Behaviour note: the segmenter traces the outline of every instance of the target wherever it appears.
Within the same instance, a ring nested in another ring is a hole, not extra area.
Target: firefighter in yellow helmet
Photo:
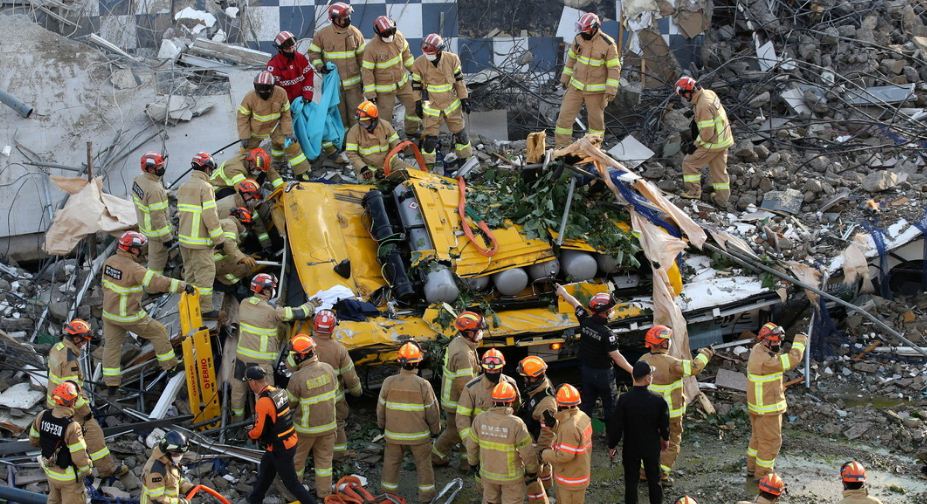
[[[698,503],[694,498],[687,496],[683,496],[676,500],[674,504],[698,504]]]
[[[345,152],[353,168],[358,179],[369,181],[374,178],[382,179],[384,164],[387,154],[399,143],[399,136],[388,121],[380,120],[378,106],[369,101],[364,101],[357,107],[355,115],[358,121],[351,126],[347,133],[345,144]],[[394,156],[391,163],[394,170],[400,166],[399,158]]]
[[[758,496],[752,502],[744,501],[740,501],[736,504],[775,504],[779,502],[781,496],[785,491],[785,485],[781,477],[774,473],[768,473],[758,481]]]
[[[77,384],[71,381],[64,381],[52,390],[53,408],[41,411],[32,422],[29,435],[31,444],[41,448],[40,464],[46,475],[49,487],[48,496],[48,503],[73,504],[84,504],[86,500],[84,477],[91,475],[92,465],[80,425],[74,418],[74,405],[81,396]]]
[[[769,322],[760,329],[758,336],[759,342],[752,348],[747,365],[747,400],[752,432],[747,452],[747,473],[759,478],[773,472],[776,458],[782,445],[782,417],[787,408],[783,375],[801,363],[808,337],[803,334],[796,335],[789,353],[781,353],[785,332],[779,325]]]
[[[843,498],[839,504],[882,504],[879,499],[870,496],[865,484],[866,480],[866,471],[862,464],[856,461],[851,461],[846,463],[841,467],[840,474],[843,486]]]
[[[577,389],[569,384],[562,384],[557,391],[556,396],[558,411],[552,423],[550,418],[546,419],[545,427],[553,430],[554,437],[552,447],[543,451],[541,456],[542,461],[553,464],[554,482],[556,486],[557,504],[583,504],[591,478],[592,442],[593,431],[590,417],[580,410],[581,397]]]
[[[520,418],[514,415],[511,407],[518,396],[516,387],[508,382],[500,382],[493,389],[491,395],[493,406],[488,410],[476,416],[472,424],[472,437],[475,441],[467,444],[467,456],[471,471],[475,472],[478,468],[483,491],[483,502],[498,504],[521,504],[526,496],[526,482],[537,480],[538,462],[537,457],[532,447],[531,437],[525,424]]]
[[[475,349],[482,339],[486,325],[482,315],[468,310],[459,314],[454,324],[458,332],[448,345],[445,351],[442,371],[441,404],[446,416],[446,428],[435,441],[432,452],[432,462],[436,465],[448,465],[451,449],[462,441],[456,423],[456,415],[459,397],[465,385],[476,375],[479,368],[479,360]],[[466,461],[461,459],[461,468],[465,467]]]
[[[534,442],[534,449],[540,461],[543,451],[552,447],[554,435],[550,428],[541,428],[546,423],[554,424],[557,411],[557,405],[552,385],[546,376],[547,364],[540,356],[528,356],[519,362],[517,370],[523,381],[522,395],[523,401],[517,412],[518,416],[524,421]],[[529,504],[545,504],[549,502],[548,493],[552,485],[552,469],[551,464],[542,462],[539,469],[539,479],[527,483],[527,497]]]
[[[712,199],[719,205],[725,206],[730,198],[730,182],[727,170],[728,151],[734,142],[731,127],[725,110],[716,93],[710,90],[702,88],[692,77],[684,76],[676,82],[676,93],[690,104],[694,110],[693,122],[690,128],[693,134],[693,144],[686,149],[682,167],[685,190],[684,198],[699,199],[701,195],[701,169],[708,165],[709,171],[709,180],[713,189]]]
[[[410,341],[403,344],[398,351],[398,361],[401,367],[398,374],[388,377],[382,384],[377,405],[377,425],[384,430],[385,445],[381,482],[382,491],[393,492],[398,491],[400,470],[404,451],[412,452],[418,479],[418,497],[420,502],[430,502],[436,494],[434,471],[431,464],[431,436],[440,432],[440,408],[430,382],[418,375],[418,368],[423,359],[422,349],[415,343]]]
[[[710,348],[703,348],[694,360],[682,359],[668,355],[673,333],[669,327],[662,325],[654,325],[645,334],[645,346],[651,351],[640,358],[653,368],[653,380],[648,389],[662,396],[668,404],[670,420],[670,436],[667,448],[661,452],[660,460],[661,472],[661,479],[664,485],[671,484],[672,480],[669,476],[679,453],[687,401],[685,395],[683,382],[686,377],[699,375],[714,354]]]
[[[345,391],[354,397],[359,397],[363,394],[362,386],[347,348],[340,342],[333,338],[335,327],[338,323],[335,313],[330,310],[324,309],[318,311],[313,318],[313,336],[317,346],[316,352],[321,362],[329,364],[333,368],[338,379],[338,387],[336,407],[337,428],[336,441],[334,447],[334,459],[339,460],[345,456],[347,448],[347,439],[345,430],[346,422],[350,412],[348,404],[345,398]]]

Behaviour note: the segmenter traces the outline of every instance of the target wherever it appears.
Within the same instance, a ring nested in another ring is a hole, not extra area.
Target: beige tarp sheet
[[[64,208],[58,211],[45,237],[44,251],[52,255],[65,255],[71,252],[83,237],[100,232],[113,233],[135,228],[137,220],[133,202],[107,194],[102,192],[102,179],[98,177],[91,183],[84,179],[50,176],[51,180],[62,190],[71,195]]]
[[[854,237],[852,243],[842,252],[843,260],[844,284],[848,285],[852,285],[862,278],[862,284],[860,292],[865,293],[871,293],[875,291],[870,274],[870,269],[866,254],[869,247],[866,233],[857,233]]]

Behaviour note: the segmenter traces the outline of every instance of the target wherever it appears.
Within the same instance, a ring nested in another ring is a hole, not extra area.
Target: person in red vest
[[[275,37],[274,44],[278,51],[268,62],[266,70],[274,75],[276,79],[276,84],[284,88],[291,103],[298,97],[302,96],[305,102],[311,102],[313,98],[314,69],[309,63],[305,55],[298,52],[296,48],[296,40],[293,34],[287,31],[282,31]]]

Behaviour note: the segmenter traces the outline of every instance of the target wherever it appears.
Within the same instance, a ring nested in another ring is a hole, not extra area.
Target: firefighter
[[[183,456],[189,449],[189,443],[185,435],[179,431],[171,430],[157,443],[142,470],[143,488],[139,504],[190,504],[184,496],[193,489],[194,485],[184,477],[181,469]]]
[[[881,504],[880,500],[873,497],[869,496],[868,490],[865,486],[866,478],[866,471],[862,464],[856,461],[851,461],[846,463],[841,467],[840,474],[843,485],[843,498],[839,504]]]
[[[460,437],[464,445],[471,442],[475,442],[471,435],[471,424],[476,415],[488,410],[493,406],[491,396],[493,388],[499,383],[505,382],[515,386],[517,396],[512,406],[515,411],[520,407],[520,394],[518,394],[517,384],[514,379],[502,373],[505,363],[504,355],[497,348],[490,348],[481,356],[480,363],[483,373],[467,382],[462,389],[459,397],[455,419]]]
[[[423,54],[415,60],[412,66],[412,87],[415,99],[416,115],[424,120],[422,152],[426,164],[430,167],[435,165],[439,131],[442,119],[454,138],[454,148],[461,164],[473,154],[463,114],[471,112],[468,89],[464,81],[459,56],[446,50],[445,42],[440,35],[433,33],[425,37],[421,46]]]
[[[591,416],[598,398],[602,398],[604,414],[606,421],[612,412],[617,393],[613,366],[617,365],[630,374],[632,370],[631,365],[618,349],[618,339],[608,326],[609,314],[616,303],[609,293],[597,293],[590,298],[587,309],[561,285],[557,284],[556,289],[557,295],[573,307],[580,327],[580,337],[578,355],[581,373],[583,398],[582,409],[586,414]]]
[[[679,359],[668,354],[674,332],[669,327],[662,325],[654,325],[645,334],[645,346],[651,351],[640,358],[653,368],[653,380],[648,389],[662,396],[667,402],[670,418],[668,447],[660,454],[661,480],[665,486],[673,483],[670,474],[679,453],[683,429],[683,420],[688,400],[685,394],[683,381],[686,377],[699,375],[714,354],[711,348],[703,348],[693,360]]]
[[[74,406],[81,396],[77,384],[71,381],[65,381],[55,387],[52,392],[54,407],[40,412],[31,425],[29,436],[31,444],[41,448],[40,465],[45,472],[48,482],[48,504],[82,504],[86,503],[85,477],[90,476],[92,469],[92,462],[87,452],[87,447],[79,422],[73,418],[75,414]]]
[[[242,278],[249,276],[257,266],[256,260],[240,250],[241,237],[245,230],[246,225],[253,223],[252,214],[246,207],[235,207],[229,213],[229,217],[220,220],[224,240],[221,249],[217,249],[212,255],[216,265],[216,282],[225,286],[233,286],[239,283]]]
[[[147,238],[139,232],[128,231],[121,236],[118,242],[116,253],[105,261],[102,272],[103,302],[102,316],[104,337],[103,360],[103,376],[109,397],[114,397],[121,382],[121,368],[122,346],[129,331],[153,344],[157,361],[164,371],[173,371],[177,366],[178,362],[168,337],[167,328],[141,308],[141,300],[144,292],[155,293],[166,292],[177,293],[184,291],[190,294],[195,292],[193,286],[146,269],[139,262],[147,243]]]
[[[585,13],[580,18],[576,26],[578,32],[567,54],[567,59],[559,82],[565,90],[555,129],[555,144],[557,148],[564,148],[572,142],[573,124],[581,108],[585,104],[588,121],[587,135],[603,138],[605,131],[604,111],[609,102],[613,101],[618,92],[621,62],[614,40],[601,31],[598,15],[591,13]]]
[[[411,341],[403,344],[398,351],[398,359],[401,369],[398,374],[388,377],[382,384],[377,405],[377,425],[384,430],[385,446],[380,488],[387,492],[394,492],[398,490],[400,470],[404,451],[412,452],[418,479],[418,498],[420,502],[430,502],[436,495],[434,473],[430,459],[432,435],[437,435],[440,430],[440,408],[430,382],[418,376],[418,368],[423,360],[423,352],[417,344]]]
[[[528,356],[519,362],[517,370],[523,381],[522,395],[524,400],[517,414],[526,424],[534,442],[534,449],[540,461],[543,450],[552,448],[553,434],[552,429],[543,429],[542,425],[545,421],[551,423],[557,410],[557,405],[551,382],[546,376],[547,364],[543,359],[537,356]],[[528,482],[527,493],[528,502],[532,504],[549,503],[547,493],[551,487],[552,469],[550,463],[542,462],[539,469],[539,480]]]
[[[759,480],[758,485],[758,496],[752,502],[744,501],[740,501],[736,504],[774,504],[778,503],[782,494],[785,490],[785,485],[781,477],[774,473],[768,473]]]
[[[361,70],[363,54],[366,46],[364,37],[360,30],[350,24],[353,7],[343,2],[335,2],[328,6],[328,14],[331,24],[316,32],[308,51],[308,56],[316,71],[325,74],[329,72],[325,65],[329,61],[337,68],[341,84],[341,93],[339,107],[344,127],[348,129],[353,112],[363,99]]]
[[[264,181],[270,182],[272,188],[276,189],[284,185],[284,181],[271,163],[271,158],[264,149],[257,147],[246,152],[240,152],[224,162],[210,175],[210,182],[214,188],[217,201],[236,192],[236,188],[239,183],[247,179],[254,179],[260,188]]]
[[[307,58],[297,50],[295,37],[290,31],[282,31],[276,35],[273,44],[278,52],[267,63],[266,71],[272,73],[276,79],[276,83],[286,91],[288,99],[291,103],[301,96],[306,103],[312,102],[314,93],[314,71]]]
[[[295,495],[301,504],[316,504],[316,500],[303,486],[297,476],[294,464],[294,455],[298,439],[292,420],[292,415],[286,390],[274,387],[267,378],[268,375],[262,367],[252,364],[245,370],[245,378],[251,391],[256,395],[255,412],[255,421],[248,433],[248,437],[263,444],[265,450],[260,462],[257,479],[247,500],[251,504],[264,503],[264,496],[278,474],[284,486],[291,494]]]
[[[290,402],[299,404],[295,420],[298,437],[298,443],[294,460],[298,476],[302,479],[309,452],[313,454],[315,477],[315,488],[317,496],[322,499],[331,494],[332,480],[332,461],[337,428],[336,411],[336,396],[338,388],[338,379],[333,368],[329,365],[320,361],[316,353],[316,343],[309,335],[297,334],[291,341],[292,357],[297,366],[287,386]]]
[[[525,424],[521,419],[513,414],[512,405],[518,396],[517,387],[507,382],[499,382],[491,392],[492,407],[474,418],[472,425],[472,435],[474,442],[467,444],[467,455],[471,472],[475,473],[478,469],[483,492],[483,502],[494,504],[521,504],[526,496],[526,482],[537,480],[538,460],[532,446],[531,437]]]
[[[415,113],[415,99],[409,80],[409,72],[414,61],[407,41],[402,33],[398,31],[395,21],[386,16],[380,16],[375,19],[373,26],[375,34],[364,51],[361,72],[363,83],[363,92],[366,99],[375,103],[384,113],[386,123],[392,122],[395,103],[398,99],[404,108],[404,133],[407,139],[418,139],[421,120]]]
[[[684,76],[677,81],[675,89],[677,94],[689,103],[694,110],[693,125],[689,125],[694,137],[694,149],[688,148],[682,164],[683,179],[685,190],[682,197],[692,199],[699,199],[701,195],[701,169],[708,165],[708,178],[713,190],[712,198],[715,203],[721,206],[726,206],[730,197],[730,181],[727,171],[728,150],[734,143],[731,127],[725,110],[716,93],[710,90],[702,88],[692,77]]]
[[[234,376],[231,382],[231,399],[232,423],[238,423],[243,419],[246,394],[244,383],[244,372],[249,365],[256,365],[265,370],[269,384],[274,385],[274,369],[279,353],[280,338],[278,330],[280,324],[294,320],[305,320],[311,317],[319,301],[313,299],[298,307],[272,306],[268,301],[276,296],[277,280],[272,274],[259,273],[250,281],[250,290],[254,295],[241,301],[239,309],[239,329]]]
[[[461,441],[455,418],[459,397],[463,388],[476,374],[480,362],[475,350],[482,338],[486,325],[482,315],[469,311],[463,311],[456,319],[454,324],[459,333],[448,345],[445,351],[442,370],[441,404],[446,416],[446,428],[435,441],[432,451],[432,463],[439,466],[448,465],[451,449]],[[461,470],[466,460],[461,459]]]
[[[73,419],[80,424],[87,447],[88,454],[100,478],[112,476],[121,478],[128,473],[128,467],[124,464],[117,464],[106,444],[103,432],[98,422],[94,417],[87,397],[83,390],[84,380],[79,361],[82,352],[89,344],[93,336],[91,326],[83,319],[73,319],[64,326],[61,340],[52,347],[48,356],[48,382],[46,404],[49,409],[56,405],[53,392],[58,386],[67,381],[77,384],[78,396],[72,407],[74,411]]]
[[[253,80],[253,90],[247,93],[239,106],[237,113],[237,125],[242,150],[247,151],[259,147],[262,141],[269,139],[271,143],[271,154],[275,162],[282,163],[284,159],[298,178],[309,172],[310,166],[306,157],[294,135],[290,106],[290,102],[284,89],[275,85],[275,77],[270,72],[262,71]]]
[[[357,108],[355,115],[357,119],[357,123],[351,126],[346,136],[345,151],[358,179],[368,181],[375,178],[379,181],[383,176],[384,162],[389,151],[399,143],[399,137],[389,122],[380,120],[378,106],[369,101],[364,101]],[[392,169],[399,169],[405,165],[394,155],[391,162]]]
[[[593,431],[590,417],[577,407],[583,402],[576,388],[569,384],[562,384],[556,392],[556,400],[558,411],[554,418],[547,417],[543,428],[553,429],[552,447],[544,450],[540,456],[543,462],[552,464],[556,490],[556,503],[561,504],[580,504],[584,502],[586,489],[589,485],[591,472],[592,438]]]
[[[787,354],[780,354],[785,332],[780,326],[769,321],[760,330],[758,336],[759,342],[752,348],[747,365],[747,377],[748,381],[747,394],[748,410],[751,426],[751,436],[747,452],[747,474],[759,479],[773,471],[782,442],[781,430],[782,424],[782,417],[787,408],[783,378],[784,373],[800,364],[808,337],[803,334],[796,335],[790,350]]]
[[[170,217],[168,197],[162,181],[166,168],[165,158],[161,153],[149,152],[142,156],[140,161],[142,173],[134,179],[132,189],[132,198],[136,211],[139,231],[149,239],[148,252],[148,269],[158,273],[163,273],[168,260],[169,251],[174,244],[173,230]]]
[[[217,319],[218,311],[213,307],[212,296],[216,271],[213,256],[213,249],[222,245],[224,240],[216,204],[214,189],[208,180],[216,165],[214,159],[207,152],[200,152],[194,156],[191,164],[192,172],[190,177],[178,190],[179,236],[180,247],[183,264],[183,275],[186,282],[195,285],[200,293],[200,307],[204,318]]]
[[[269,224],[277,228],[277,219],[274,215],[273,201],[264,201],[260,183],[252,178],[247,178],[235,184],[235,194],[231,194],[217,201],[217,210],[220,215],[227,215],[234,209],[238,207],[246,207],[251,213],[251,223],[245,225],[245,233],[241,238],[243,242],[243,248],[251,252],[263,251],[268,252],[272,251],[273,243],[270,236]],[[249,243],[251,237],[257,240],[257,244]]]
[[[344,345],[332,337],[338,321],[334,312],[326,309],[318,311],[313,318],[313,335],[316,346],[316,352],[321,362],[326,363],[333,368],[338,379],[338,386],[336,406],[337,431],[334,449],[334,460],[340,460],[345,456],[347,448],[347,439],[345,430],[346,420],[350,412],[348,404],[345,398],[345,390],[354,397],[360,397],[363,391],[360,380],[355,369],[353,361]]]

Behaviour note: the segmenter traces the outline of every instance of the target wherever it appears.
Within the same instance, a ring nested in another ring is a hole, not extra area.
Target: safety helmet
[[[423,359],[423,354],[421,349],[415,342],[409,341],[400,346],[397,359],[400,364],[413,364],[421,362]]]
[[[581,405],[581,398],[577,389],[572,385],[565,383],[558,388],[555,398],[558,406],[563,407],[571,407]]]
[[[679,78],[676,82],[675,87],[675,91],[677,95],[682,95],[682,93],[691,93],[695,90],[697,85],[697,81],[690,76],[684,76]]]
[[[267,172],[271,164],[271,158],[264,149],[259,147],[251,150],[246,154],[245,160],[255,169],[262,172]]]
[[[663,345],[663,343],[671,341],[673,333],[672,329],[664,325],[654,325],[645,333],[645,347],[650,348]]]
[[[55,403],[60,406],[70,407],[74,405],[79,396],[79,388],[75,382],[69,380],[61,383],[52,391],[52,398]]]
[[[615,303],[612,297],[609,293],[596,293],[589,301],[588,305],[589,309],[595,313],[599,313],[611,309],[615,304]]]
[[[192,159],[191,164],[193,169],[204,171],[208,169],[209,170],[214,170],[217,166],[214,159],[209,153],[205,152],[198,152]]]
[[[251,212],[248,208],[244,207],[235,207],[229,211],[230,215],[234,217],[243,224],[251,224],[253,221],[253,216]]]
[[[517,396],[517,392],[514,386],[507,382],[503,381],[494,386],[491,393],[491,399],[493,402],[509,404],[514,402]]]
[[[421,44],[421,46],[423,53],[433,55],[445,50],[445,43],[442,37],[436,33],[431,33],[424,38]]]
[[[342,2],[335,2],[328,7],[328,11],[329,19],[333,22],[337,19],[350,19],[350,17],[353,12],[353,7],[346,3]]]
[[[261,200],[262,196],[260,192],[260,186],[255,179],[247,178],[236,184],[236,189],[246,202],[253,200]]]
[[[851,461],[844,464],[841,468],[840,474],[843,482],[848,483],[861,483],[866,481],[866,471],[862,464],[856,461]]]
[[[156,174],[157,171],[165,166],[165,159],[162,154],[154,152],[148,152],[143,154],[140,160],[140,167],[143,172]]]
[[[379,114],[378,107],[373,102],[366,100],[359,104],[355,112],[355,116],[358,121],[369,120],[374,120],[379,118]]]
[[[262,71],[253,79],[253,87],[256,93],[260,98],[265,100],[269,99],[272,94],[276,80],[274,75],[270,72],[266,71]]]
[[[281,51],[289,48],[295,46],[296,40],[292,32],[286,31],[282,31],[277,34],[274,40],[274,47]]]
[[[274,275],[266,273],[259,273],[253,277],[250,286],[251,291],[257,294],[265,294],[272,295],[272,291],[277,288],[278,281]]]
[[[758,487],[760,491],[776,496],[780,496],[784,492],[785,485],[781,477],[774,473],[771,473],[766,475],[759,480]]]
[[[768,322],[762,326],[758,333],[757,338],[761,341],[765,341],[774,344],[780,343],[783,341],[785,333],[782,327],[772,322]]]
[[[486,328],[486,325],[483,316],[477,313],[470,311],[464,311],[458,315],[454,323],[456,329],[461,332],[468,332]]]
[[[528,356],[520,361],[517,368],[517,372],[522,376],[529,378],[537,378],[545,374],[548,367],[547,363],[541,357],[535,356]]]
[[[92,337],[92,330],[90,324],[82,319],[76,318],[64,325],[63,332],[72,337],[79,337],[89,341]]]
[[[181,432],[174,430],[172,430],[167,432],[163,438],[159,442],[159,448],[162,453],[169,454],[182,454],[188,452],[190,445],[186,436]]]
[[[378,36],[387,37],[394,35],[397,31],[396,22],[387,16],[378,16],[375,20],[373,25],[374,31]]]
[[[600,19],[595,13],[584,13],[579,19],[576,24],[577,31],[581,33],[594,34],[596,30],[600,27]]]
[[[687,496],[683,496],[676,500],[674,504],[698,504],[696,500],[694,498]]]
[[[301,356],[305,356],[315,351],[316,343],[312,337],[303,333],[299,333],[292,338],[291,343],[291,347],[294,353]]]
[[[133,231],[126,231],[119,239],[117,246],[119,250],[125,251],[135,256],[139,256],[142,252],[142,248],[146,246],[148,242],[148,238],[139,232]]]
[[[488,373],[492,373],[501,372],[505,364],[505,360],[502,352],[495,348],[491,348],[483,354],[480,362],[483,370]]]
[[[336,314],[332,310],[325,309],[317,311],[313,319],[313,333],[318,334],[329,335],[333,333],[335,327],[338,323]]]

